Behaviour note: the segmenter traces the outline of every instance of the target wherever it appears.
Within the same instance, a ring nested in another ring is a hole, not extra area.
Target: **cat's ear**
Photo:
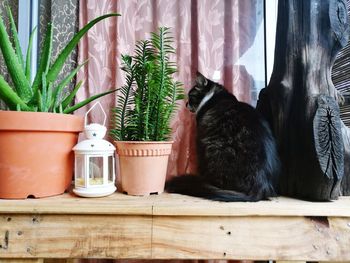
[[[196,76],[196,83],[201,86],[205,86],[203,87],[207,86],[208,82],[207,78],[201,74],[201,73],[197,71]]]

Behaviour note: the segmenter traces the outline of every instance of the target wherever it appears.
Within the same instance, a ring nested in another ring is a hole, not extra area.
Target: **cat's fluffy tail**
[[[243,193],[230,190],[224,190],[211,185],[205,182],[200,176],[188,175],[174,177],[166,182],[165,188],[167,192],[172,193],[176,193],[203,198],[216,201],[231,202],[240,202],[238,201],[249,202],[247,201],[254,202],[261,199],[251,196],[249,196]]]

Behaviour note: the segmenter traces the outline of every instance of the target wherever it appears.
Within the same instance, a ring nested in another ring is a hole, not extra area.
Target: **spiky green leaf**
[[[40,101],[41,105],[41,110],[42,112],[46,112],[48,111],[47,98],[47,90],[48,86],[46,80],[46,76],[44,73],[42,76],[42,83],[40,93],[39,99],[42,101]]]
[[[32,96],[32,92],[29,83],[26,78],[24,71],[21,65],[18,60],[16,53],[11,43],[7,32],[5,26],[1,17],[0,18],[0,48],[2,52],[6,66],[7,66],[8,72],[11,77],[13,83],[16,91],[18,95],[24,103],[28,102]]]
[[[28,45],[26,57],[25,70],[25,74],[28,81],[29,82],[30,82],[31,76],[31,56],[33,43],[33,39],[36,32],[37,27],[35,27],[32,31],[30,35],[30,37]]]
[[[80,69],[82,67],[88,62],[86,61],[80,65],[75,69],[65,78],[58,84],[53,93],[53,105],[56,109],[57,108],[63,99],[62,98],[62,92],[64,88],[67,84],[68,85]]]
[[[88,98],[83,101],[76,104],[70,107],[63,110],[63,114],[64,113],[66,114],[71,113],[80,108],[97,99],[101,97],[112,93],[118,90],[116,89],[114,90],[112,90],[98,94],[95,95]]]
[[[15,47],[15,50],[18,60],[19,63],[22,67],[24,71],[24,60],[21,47],[20,46],[19,37],[18,39],[18,34],[16,26],[11,10],[9,6],[6,7],[6,8],[8,16],[9,16],[11,30]]]
[[[79,81],[78,83],[65,99],[64,99],[60,105],[61,105],[63,109],[65,109],[72,103],[77,92],[80,88],[83,83],[83,81]]]
[[[51,23],[49,23],[47,27],[46,33],[43,45],[42,51],[40,55],[39,65],[37,71],[36,75],[33,82],[32,87],[33,93],[36,94],[39,89],[42,82],[42,77],[44,74],[47,75],[51,59],[52,48],[53,36],[53,28]],[[48,82],[54,82],[54,80],[48,80]]]
[[[0,99],[5,102],[8,107],[12,110],[16,110],[18,106],[23,110],[27,111],[31,110],[27,105],[17,94],[10,86],[6,81],[0,74]]]

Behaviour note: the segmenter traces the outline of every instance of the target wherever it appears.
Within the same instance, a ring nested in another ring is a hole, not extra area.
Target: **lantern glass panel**
[[[84,156],[80,155],[76,155],[75,160],[75,185],[79,187],[84,187],[85,185],[85,171],[84,160]]]
[[[114,173],[114,160],[113,156],[108,156],[108,183],[113,183]]]
[[[90,157],[89,160],[89,183],[91,186],[96,185],[102,185],[103,183],[103,157]]]

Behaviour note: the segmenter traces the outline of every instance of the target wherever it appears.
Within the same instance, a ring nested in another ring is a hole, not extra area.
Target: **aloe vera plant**
[[[0,98],[7,106],[10,110],[31,111],[66,113],[70,113],[98,98],[111,93],[116,90],[110,90],[90,97],[79,103],[72,105],[75,95],[82,84],[82,82],[77,83],[72,92],[64,96],[64,89],[71,81],[80,69],[86,62],[80,65],[60,82],[56,83],[57,78],[67,58],[77,45],[80,39],[98,22],[109,17],[118,16],[121,14],[113,13],[98,17],[87,24],[75,35],[60,53],[55,61],[51,61],[52,46],[53,38],[53,28],[52,23],[48,25],[39,61],[38,69],[32,84],[30,80],[31,71],[30,68],[30,54],[32,50],[32,45],[34,30],[31,34],[25,60],[19,42],[16,27],[10,8],[7,8],[7,13],[10,19],[10,27],[12,34],[13,44],[0,15],[0,47],[9,74],[12,80],[13,86],[6,81],[0,74]]]
[[[125,85],[120,88],[120,93],[118,97],[117,105],[112,112],[112,124],[111,135],[115,140],[124,141],[163,141],[169,139],[171,132],[170,124],[171,118],[178,105],[177,101],[183,99],[184,95],[183,84],[174,80],[173,76],[177,69],[176,64],[170,60],[170,55],[176,52],[172,45],[174,40],[170,35],[170,28],[160,27],[157,33],[151,33],[151,39],[142,40],[137,43],[134,56],[122,55],[122,59],[123,65],[122,69],[125,73],[126,79]]]

